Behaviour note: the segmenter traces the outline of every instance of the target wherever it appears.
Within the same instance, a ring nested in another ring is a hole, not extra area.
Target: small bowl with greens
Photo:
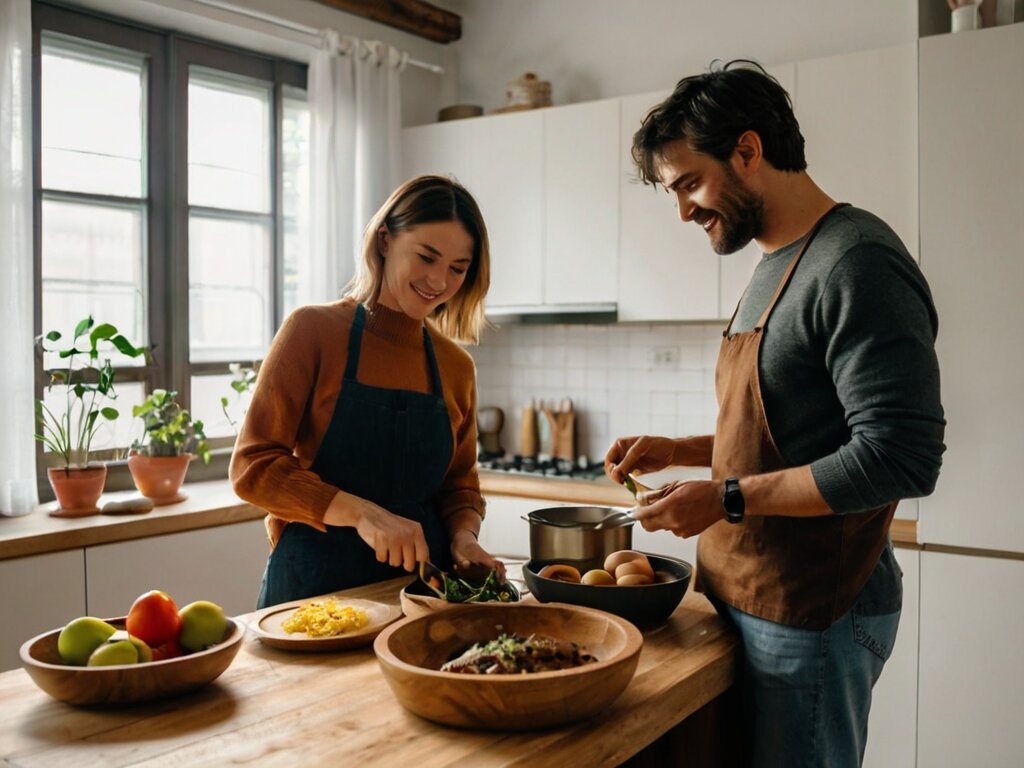
[[[483,579],[443,572],[427,564],[426,569],[421,568],[421,575],[401,590],[400,601],[403,612],[407,617],[416,617],[446,609],[454,605],[519,602],[520,596],[519,591],[511,582],[501,580],[496,570],[490,570]]]

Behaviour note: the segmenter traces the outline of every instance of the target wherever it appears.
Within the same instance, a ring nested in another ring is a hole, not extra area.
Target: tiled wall
[[[486,332],[479,346],[467,348],[477,362],[479,406],[498,406],[506,413],[501,446],[510,454],[519,452],[520,419],[524,404],[532,398],[556,402],[571,397],[576,415],[577,452],[594,461],[602,459],[613,437],[634,434],[688,435],[713,433],[717,409],[714,393],[714,368],[721,338],[721,324],[538,325],[509,322]]]

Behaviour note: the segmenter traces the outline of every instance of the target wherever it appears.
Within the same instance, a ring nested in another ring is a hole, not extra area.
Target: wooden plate
[[[282,649],[308,652],[345,650],[369,645],[384,628],[402,615],[400,606],[349,597],[342,594],[329,594],[322,596],[304,599],[265,608],[258,612],[251,622],[250,627],[259,640],[266,645]],[[331,598],[342,604],[366,611],[370,623],[359,630],[332,637],[310,637],[302,633],[288,633],[282,627],[283,622],[290,618],[296,609],[312,602],[320,602]]]

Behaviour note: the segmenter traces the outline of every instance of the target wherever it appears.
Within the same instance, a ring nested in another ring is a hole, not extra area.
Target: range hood
[[[495,307],[486,307],[486,318],[505,321],[517,321],[527,324],[589,324],[612,323],[617,322],[617,304],[613,302],[608,303],[521,305],[510,305]]]

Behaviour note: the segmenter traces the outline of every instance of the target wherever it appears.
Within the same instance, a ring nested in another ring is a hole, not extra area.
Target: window
[[[252,366],[264,356],[284,314],[296,305],[296,265],[308,243],[309,114],[305,99],[306,66],[41,2],[34,4],[36,144],[36,332],[58,329],[67,335],[86,314],[115,325],[130,339],[153,349],[152,361],[114,359],[120,418],[94,441],[95,459],[120,459],[142,426],[131,419],[131,407],[155,388],[173,389],[195,418],[203,420],[214,448],[231,446],[240,412],[224,415],[221,397],[233,400],[231,363]],[[48,369],[60,363],[40,360],[36,386],[42,397]],[[113,471],[107,488],[132,487],[127,472]],[[43,474],[48,459],[39,445],[40,493],[50,493]],[[214,476],[226,474],[226,455],[210,465]]]

